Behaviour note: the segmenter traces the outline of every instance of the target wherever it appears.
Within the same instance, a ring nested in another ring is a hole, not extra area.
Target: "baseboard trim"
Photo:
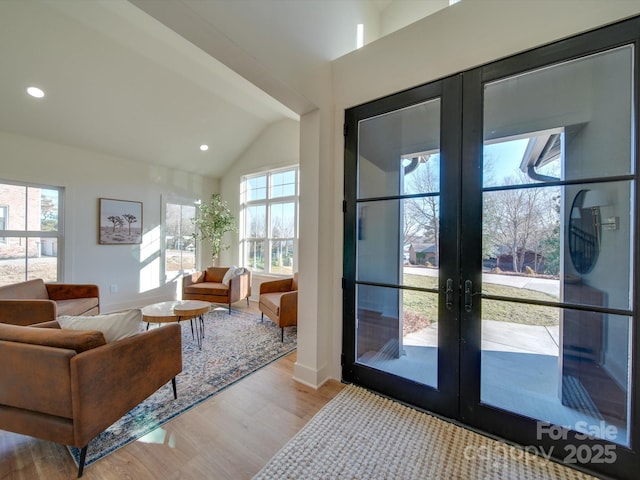
[[[332,378],[328,373],[328,367],[326,366],[319,369],[314,369],[298,362],[294,363],[294,372],[293,379],[298,382],[315,389],[319,389],[323,385]]]

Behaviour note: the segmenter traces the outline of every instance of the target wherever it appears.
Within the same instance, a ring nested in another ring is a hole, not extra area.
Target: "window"
[[[164,202],[164,233],[165,275],[166,281],[170,281],[181,276],[186,272],[195,270],[196,243],[192,236],[195,230],[192,220],[196,214],[194,200],[170,198]]]
[[[0,285],[9,284],[36,278],[41,278],[49,283],[59,281],[61,260],[58,254],[58,247],[63,242],[63,232],[61,220],[63,189],[59,187],[3,182],[0,186]]]
[[[0,231],[3,231],[8,229],[8,206],[6,205],[2,205],[4,206],[0,206]],[[0,237],[0,242],[5,243],[7,241],[6,237]]]
[[[256,272],[290,275],[296,271],[297,256],[296,255],[298,233],[298,167],[291,167],[243,177],[241,185],[241,253],[245,266]]]

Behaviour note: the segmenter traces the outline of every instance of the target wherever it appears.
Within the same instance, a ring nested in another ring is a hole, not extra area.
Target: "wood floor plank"
[[[122,448],[86,468],[82,478],[87,480],[158,479],[199,479],[234,480],[249,479],[259,471],[314,415],[344,387],[340,382],[331,380],[317,390],[292,380],[295,352],[267,366],[233,385],[217,395],[172,420],[145,437]],[[64,446],[0,430],[0,480],[69,480],[77,477],[77,468]]]

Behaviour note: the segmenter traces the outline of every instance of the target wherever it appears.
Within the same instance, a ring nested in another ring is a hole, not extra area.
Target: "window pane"
[[[542,421],[564,426],[573,430],[590,433],[623,445],[629,444],[629,414],[627,410],[629,391],[631,317],[488,300],[483,299],[482,308],[481,402]],[[594,431],[592,426],[601,426]]]
[[[264,241],[262,240],[256,241],[252,240],[250,241],[246,241],[246,250],[245,266],[254,270],[264,271],[265,267],[264,256]]]
[[[256,205],[246,207],[246,215],[245,236],[248,238],[262,238],[266,237],[266,205]]]
[[[272,204],[270,211],[271,219],[270,238],[293,238],[295,235],[295,204],[291,202],[289,203]]]
[[[285,171],[286,172],[275,173],[271,175],[271,188],[270,197],[274,198],[286,196],[291,196],[295,195],[295,170]]]
[[[358,180],[358,199],[392,196],[411,192],[408,177],[429,164],[439,165],[438,153],[440,148],[440,100],[436,99],[400,110],[361,121],[359,125]],[[432,189],[422,190],[422,193],[438,191],[439,187]],[[432,174],[440,169],[430,166]]]
[[[26,187],[22,186],[4,184],[0,184],[0,204],[4,207],[6,212],[5,223],[5,229],[14,230],[22,231],[26,230]]]
[[[171,275],[172,272],[176,274],[195,269],[195,257],[196,243],[192,236],[195,230],[195,226],[192,221],[196,214],[195,205],[190,204],[170,203],[166,203],[164,224],[165,228],[165,271],[167,280],[173,279],[177,275]]]
[[[283,240],[279,241],[273,241],[271,248],[271,273],[285,274],[289,275],[293,274],[293,240]]]
[[[247,186],[246,195],[246,201],[248,202],[256,200],[263,200],[267,198],[267,176],[260,176],[258,177],[247,178],[246,182]]]
[[[398,285],[409,285],[427,288],[437,287],[438,269],[440,261],[439,228],[440,222],[439,195],[399,200],[391,200],[364,202],[358,203],[358,217],[356,273],[357,280]],[[416,273],[421,281],[433,281],[429,285],[409,283],[414,281],[410,273]]]
[[[485,164],[484,187],[504,185],[508,182],[529,183],[553,179],[570,180],[632,173],[633,152],[632,148],[633,66],[633,47],[627,46],[504,79],[487,85],[484,92]]]
[[[438,384],[437,372],[438,360],[438,295],[426,292],[407,291],[393,288],[363,285],[357,285],[358,302],[356,343],[357,353],[357,362],[402,377],[437,388]]]
[[[53,238],[29,238],[28,243],[27,274],[27,280],[41,278],[46,282],[57,282],[57,254],[58,248],[57,239]]]
[[[35,190],[40,192],[40,212],[39,216],[40,222],[40,230],[45,231],[58,231],[59,190],[44,189],[46,188],[38,189],[30,188],[29,190],[30,196]]]
[[[26,249],[27,241],[25,237],[6,237],[4,241],[0,243],[0,285],[5,285],[25,281],[26,254]]]
[[[439,192],[440,188],[440,156],[438,152],[431,154],[425,154],[406,159],[404,161],[404,167],[403,190],[401,193],[406,194],[433,193]]]

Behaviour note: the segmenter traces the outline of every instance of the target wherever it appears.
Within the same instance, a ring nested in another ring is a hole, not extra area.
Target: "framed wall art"
[[[99,244],[111,245],[116,244],[142,244],[143,220],[143,206],[142,202],[131,201],[103,198],[99,198]]]

